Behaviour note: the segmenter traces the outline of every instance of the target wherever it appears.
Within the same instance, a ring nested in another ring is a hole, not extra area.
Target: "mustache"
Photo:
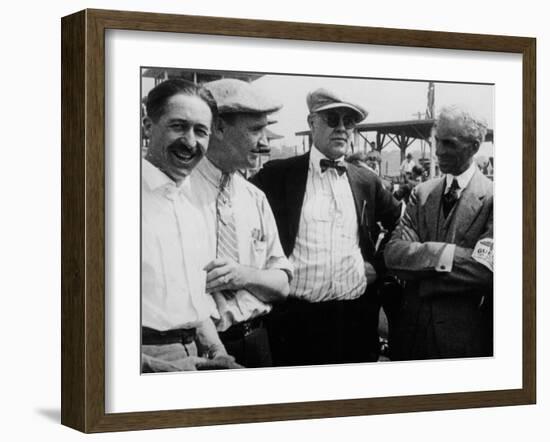
[[[206,151],[206,149],[198,140],[193,147],[188,143],[184,141],[180,138],[178,138],[168,145],[166,149],[173,150],[178,150],[188,152],[192,154],[196,154],[199,150],[203,155]]]
[[[252,149],[251,152],[259,154],[266,154],[271,152],[271,149],[269,148],[260,148],[256,149]]]

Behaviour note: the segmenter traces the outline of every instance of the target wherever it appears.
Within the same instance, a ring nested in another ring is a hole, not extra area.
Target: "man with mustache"
[[[216,309],[210,298],[205,295],[205,274],[197,263],[205,260],[200,244],[204,235],[200,221],[200,216],[185,197],[184,192],[189,174],[204,156],[208,145],[212,118],[216,113],[216,105],[211,95],[205,90],[183,80],[175,79],[158,84],[148,95],[146,106],[147,115],[143,122],[144,134],[150,142],[142,163],[142,263],[141,273],[142,295],[142,372],[157,372],[238,367],[232,358],[228,356],[211,319],[211,315]]]
[[[288,293],[288,284],[292,274],[290,265],[282,250],[272,212],[264,194],[243,177],[242,172],[257,167],[261,151],[268,151],[266,131],[269,115],[282,107],[262,94],[254,84],[234,79],[223,79],[205,84],[214,97],[218,106],[219,115],[215,117],[206,158],[199,164],[196,171],[190,178],[190,197],[204,216],[204,229],[210,233],[205,244],[210,258],[204,269],[207,273],[206,289],[215,301],[219,315],[215,321],[220,336],[229,353],[235,356],[238,363],[248,367],[264,367],[273,365],[263,318],[271,311],[273,303],[284,300]]]
[[[251,181],[265,192],[275,214],[283,248],[295,270],[288,299],[272,315],[270,321],[270,337],[276,365],[309,365],[376,361],[380,349],[378,331],[379,303],[375,283],[384,271],[383,260],[376,253],[375,246],[378,234],[378,220],[391,232],[400,217],[400,205],[383,186],[376,174],[366,168],[345,163],[344,156],[348,152],[355,125],[367,117],[367,112],[359,105],[338,96],[333,92],[325,89],[317,89],[306,96],[309,113],[307,120],[312,134],[313,144],[309,153],[289,159],[270,161]]]
[[[492,325],[493,267],[493,183],[478,170],[473,158],[484,139],[487,127],[485,123],[457,107],[450,107],[442,110],[436,122],[436,153],[442,176],[417,185],[412,192],[404,215],[386,248],[385,258],[388,269],[404,282],[403,295],[395,315],[391,315],[389,340],[390,356],[392,360],[404,360],[492,356],[493,334]]]

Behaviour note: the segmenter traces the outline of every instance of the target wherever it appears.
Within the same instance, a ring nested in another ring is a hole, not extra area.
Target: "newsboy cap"
[[[219,114],[236,113],[272,113],[282,108],[282,105],[272,100],[260,91],[254,84],[235,79],[220,79],[204,84],[204,86],[213,96],[217,104]]]
[[[310,113],[320,112],[325,110],[344,107],[353,110],[357,116],[357,123],[363,120],[367,117],[368,113],[364,108],[357,104],[354,104],[349,101],[338,96],[333,92],[323,88],[319,88],[311,92],[307,95],[307,103]]]

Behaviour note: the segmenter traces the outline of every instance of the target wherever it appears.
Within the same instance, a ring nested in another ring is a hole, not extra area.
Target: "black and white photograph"
[[[378,2],[212,1],[83,0],[43,2],[23,0],[6,4],[2,29],[3,145],[2,290],[4,294],[2,403],[4,412],[0,440],[103,441],[291,442],[420,441],[424,442],[547,441],[550,408],[550,321],[544,316],[550,309],[550,271],[550,205],[545,193],[550,187],[550,134],[544,123],[550,119],[550,32],[544,2],[529,0],[520,3],[465,1],[448,5],[436,0]]]
[[[143,66],[140,72],[140,116],[141,206],[141,374],[205,370],[244,369],[493,357],[493,181],[495,176],[494,84],[396,78],[364,78]]]

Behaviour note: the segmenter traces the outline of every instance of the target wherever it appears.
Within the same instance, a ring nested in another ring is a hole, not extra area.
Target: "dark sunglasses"
[[[331,128],[335,128],[339,126],[341,121],[342,121],[345,129],[351,129],[356,126],[356,122],[354,116],[347,114],[342,116],[336,112],[327,112],[323,113],[318,113],[321,117],[327,125],[327,126]]]

